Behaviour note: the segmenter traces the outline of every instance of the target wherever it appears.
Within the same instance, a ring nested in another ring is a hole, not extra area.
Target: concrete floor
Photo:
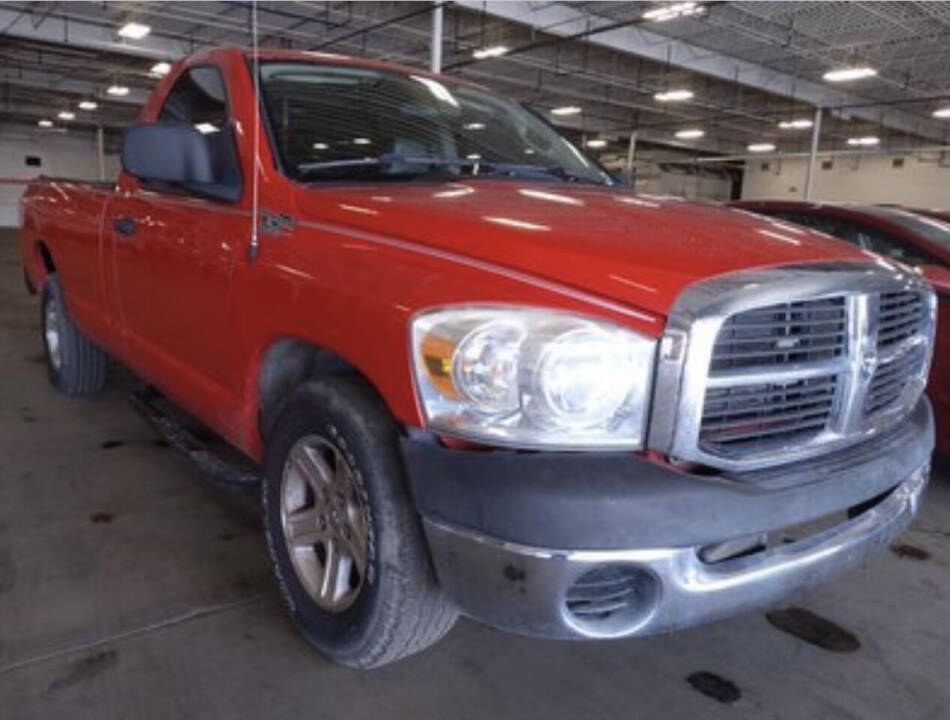
[[[839,624],[857,636],[862,647],[851,653],[831,652],[774,628],[760,611],[672,636],[598,644],[557,643],[512,637],[463,619],[436,648],[394,666],[365,674],[334,666],[317,655],[295,634],[272,585],[253,492],[212,485],[182,456],[156,443],[156,434],[126,401],[123,374],[99,397],[73,400],[54,394],[47,381],[38,329],[38,302],[23,291],[13,234],[0,234],[0,718],[138,719],[359,718],[591,718],[950,718],[950,611],[950,477],[935,477],[919,520],[901,541],[913,548],[881,553],[871,564],[833,583],[789,600]],[[706,671],[734,685],[740,696],[729,704],[697,691],[686,678]]]

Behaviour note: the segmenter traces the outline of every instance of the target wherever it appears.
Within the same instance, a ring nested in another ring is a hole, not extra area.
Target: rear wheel
[[[44,284],[42,300],[42,333],[50,381],[59,391],[69,395],[82,395],[97,392],[105,385],[108,360],[106,353],[82,333],[69,318],[62,297],[62,290],[55,275],[51,275]]]
[[[337,662],[358,667],[378,667],[423,649],[440,639],[453,626],[457,613],[438,588],[421,528],[404,483],[396,425],[375,393],[357,377],[336,376],[303,385],[286,404],[266,444],[263,493],[266,533],[277,579],[293,618],[303,635],[321,652]]]

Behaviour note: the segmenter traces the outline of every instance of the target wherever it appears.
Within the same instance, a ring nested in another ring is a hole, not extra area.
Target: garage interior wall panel
[[[939,209],[950,209],[950,157],[941,158],[938,152],[919,156],[909,155],[883,155],[819,157],[816,173],[814,199],[836,202],[892,203]],[[746,162],[741,199],[781,199],[798,200],[803,198],[807,163],[805,158],[767,159]],[[822,167],[830,161],[831,168]],[[895,164],[894,159],[903,159]]]
[[[41,175],[47,175],[92,180],[100,179],[95,134],[84,134],[21,132],[0,129],[0,227],[16,227],[18,223],[18,202],[28,180]],[[106,179],[114,179],[118,173],[119,165],[118,155],[105,155]],[[40,157],[40,167],[27,165],[26,157]]]

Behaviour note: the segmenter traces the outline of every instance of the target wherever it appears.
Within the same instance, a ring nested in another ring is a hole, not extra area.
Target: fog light
[[[566,620],[581,633],[593,637],[615,637],[632,633],[649,619],[656,607],[660,594],[660,581],[649,571],[635,566],[617,565],[602,565],[586,572],[571,585],[566,594],[564,607]]]

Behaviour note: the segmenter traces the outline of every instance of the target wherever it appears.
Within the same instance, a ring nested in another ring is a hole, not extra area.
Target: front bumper
[[[925,399],[902,426],[885,438],[828,457],[739,477],[696,477],[631,456],[601,460],[578,454],[559,457],[560,473],[526,454],[471,453],[406,446],[407,468],[441,586],[462,612],[500,628],[524,634],[558,638],[607,638],[642,635],[687,627],[774,602],[796,588],[834,578],[898,535],[914,518],[929,472],[929,459],[933,446],[933,418]],[[714,561],[703,560],[707,548],[754,535],[769,534],[851,508],[861,508],[859,515],[794,540]],[[472,461],[485,472],[493,464],[495,473],[471,478],[465,467]],[[457,472],[433,477],[432,469],[454,464]],[[586,459],[591,478],[576,475]],[[543,474],[525,472],[533,464],[547,469]],[[449,487],[451,495],[440,494],[438,480]]]

